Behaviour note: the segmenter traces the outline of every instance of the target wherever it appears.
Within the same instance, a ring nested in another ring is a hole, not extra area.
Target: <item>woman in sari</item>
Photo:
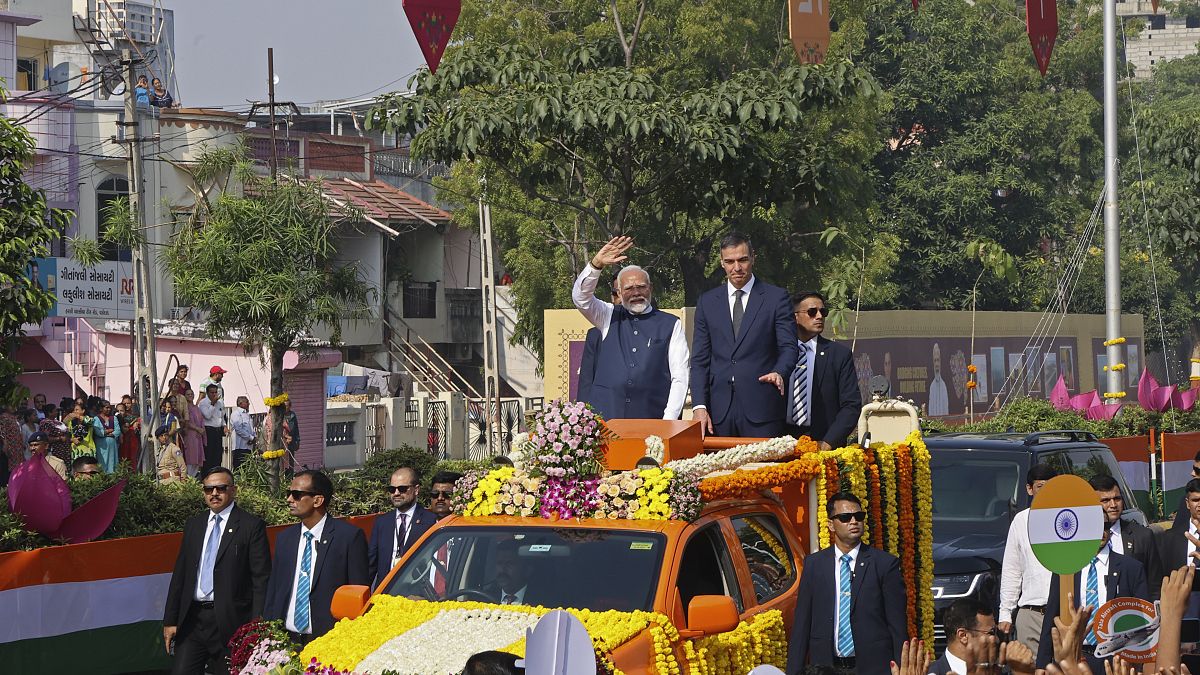
[[[174,399],[174,405],[180,420],[182,447],[184,455],[188,468],[189,475],[197,476],[205,458],[204,451],[205,433],[203,425],[204,418],[198,407],[190,403],[192,391],[188,389],[177,393]],[[178,387],[178,380],[172,383],[173,389]]]
[[[124,395],[117,411],[117,419],[121,429],[121,437],[119,451],[119,460],[129,462],[131,466],[137,467],[140,445],[140,438],[141,418],[137,415],[131,396]]]
[[[121,427],[115,416],[113,405],[107,401],[101,405],[99,413],[94,419],[94,442],[96,450],[96,455],[100,462],[102,469],[107,473],[112,473],[116,470],[118,461],[118,447],[121,435]]]

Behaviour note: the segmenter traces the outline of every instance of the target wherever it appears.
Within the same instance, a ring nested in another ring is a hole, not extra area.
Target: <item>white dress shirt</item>
[[[412,522],[415,515],[416,505],[415,500],[406,510],[402,511],[394,509],[393,516],[395,523],[395,530],[393,538],[393,545],[391,561],[393,567],[403,551],[403,544],[406,543],[412,526]],[[400,515],[404,514],[404,524],[402,534],[400,531]]]
[[[211,544],[219,547],[222,533],[228,531],[230,514],[235,502],[232,502],[224,509],[216,514],[210,513],[205,525],[205,536],[201,550],[201,565],[203,565],[204,553],[209,545],[209,540],[212,534],[212,529],[213,519],[219,516],[221,519],[221,528],[217,533],[216,541]],[[200,575],[198,569],[196,585],[194,592],[194,599],[203,602],[209,602],[213,601],[213,593],[203,594],[200,589]]]
[[[1096,571],[1097,575],[1097,601],[1095,608],[1097,609],[1108,600],[1106,579],[1109,569],[1109,550],[1106,546],[1097,555]],[[1088,561],[1078,575],[1078,583],[1075,592],[1076,601],[1081,606],[1086,605],[1086,587],[1091,561]]]
[[[252,443],[255,438],[255,434],[252,421],[248,412],[240,407],[236,407],[233,412],[231,418],[231,424],[234,434],[234,450],[246,450],[252,448]]]
[[[751,292],[756,280],[752,274],[746,283],[740,290],[744,292],[742,297],[743,311],[749,311]],[[726,288],[731,320],[733,309],[736,299],[736,289],[728,280],[725,284]]]
[[[1183,564],[1194,567],[1196,566],[1196,559],[1190,555],[1196,551],[1196,546],[1189,538],[1187,541],[1187,557]],[[1189,520],[1189,533],[1194,537],[1200,538],[1200,531],[1194,521]],[[1174,565],[1179,563],[1169,563],[1167,566],[1168,569],[1175,569]]]
[[[293,632],[311,634],[312,630],[311,595],[313,588],[311,579],[315,576],[318,551],[318,544],[321,540],[324,526],[328,518],[326,514],[311,530],[302,525],[297,548],[291,595],[289,595],[288,609],[285,626],[288,630]],[[310,618],[308,628],[304,631],[298,631],[295,624],[295,595],[300,576],[305,544],[304,532],[311,532],[313,536],[311,543],[312,548],[310,573]]]
[[[204,419],[203,424],[206,427],[224,427],[224,409],[223,402],[218,399],[215,403],[206,397],[198,405],[200,411]]]
[[[833,644],[836,651],[840,636],[838,617],[839,608],[842,602],[851,602],[852,598],[843,598],[840,593],[841,583],[841,557],[846,554],[850,555],[851,559],[849,563],[852,576],[856,568],[857,558],[862,544],[856,546],[848,552],[844,553],[835,545],[833,546],[834,560],[834,574],[835,586],[834,584],[836,602],[832,619],[834,628]]]
[[[1109,528],[1110,535],[1109,540],[1109,550],[1123,555],[1125,553],[1121,531],[1121,520],[1117,519]]]
[[[951,671],[957,675],[968,675],[965,661],[956,656],[947,649],[944,653],[948,665]]]
[[[671,378],[670,389],[666,406],[663,412],[663,419],[679,419],[686,396],[688,386],[690,354],[683,328],[683,321],[676,320],[668,345],[668,364]],[[577,309],[595,326],[601,331],[601,340],[606,339],[614,309],[612,304],[595,297],[594,292],[597,286],[601,271],[588,263],[576,279],[572,291],[573,302]]]
[[[998,623],[1012,622],[1015,609],[1020,606],[1044,606],[1047,601],[1052,574],[1038,561],[1033,552],[1028,537],[1028,524],[1029,510],[1025,509],[1014,516],[1009,529],[1002,566]]]
[[[501,604],[512,604],[519,605],[524,604],[524,597],[528,586],[524,586],[512,594],[504,593],[501,589],[501,599],[500,597]],[[505,602],[505,600],[510,597],[515,598],[510,602]]]

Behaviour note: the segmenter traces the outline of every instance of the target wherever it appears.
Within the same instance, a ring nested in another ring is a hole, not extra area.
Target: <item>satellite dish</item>
[[[126,87],[122,74],[117,66],[110,64],[102,67],[99,76],[101,79],[101,91],[107,97],[119,96],[124,94]]]

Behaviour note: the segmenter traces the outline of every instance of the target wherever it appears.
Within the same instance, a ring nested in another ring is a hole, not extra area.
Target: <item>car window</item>
[[[731,519],[744,557],[748,567],[755,594],[756,601],[760,604],[778,596],[791,586],[795,578],[795,567],[789,545],[776,518],[769,514],[756,514]]]
[[[621,530],[529,527],[464,528],[452,526],[438,530],[423,543],[420,549],[405,561],[384,592],[389,594],[433,600],[505,602],[507,595],[515,595],[521,604],[623,611],[651,610],[667,539],[662,534]]]
[[[677,584],[683,609],[687,610],[691,599],[699,595],[724,595],[734,598],[739,613],[745,609],[727,545],[717,524],[712,523],[693,534],[686,544],[678,570]]]
[[[1004,519],[1006,529],[1010,501],[1019,502],[1018,491],[1024,490],[1021,464],[1014,460],[975,458],[962,453],[938,452],[931,457],[933,521],[982,521]]]
[[[1101,475],[1114,477],[1121,487],[1126,509],[1136,508],[1137,504],[1129,490],[1120,467],[1115,458],[1109,450],[1096,448],[1075,448],[1075,449],[1047,452],[1040,455],[1039,461],[1050,465],[1060,474],[1069,473],[1079,476],[1085,480]]]

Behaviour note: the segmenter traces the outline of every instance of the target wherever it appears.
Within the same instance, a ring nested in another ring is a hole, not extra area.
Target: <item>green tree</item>
[[[276,182],[252,172],[242,146],[204,150],[191,169],[196,185],[196,207],[189,220],[178,224],[164,253],[163,262],[172,275],[177,298],[206,312],[210,334],[237,336],[248,353],[261,353],[269,364],[271,397],[284,393],[284,357],[287,350],[310,352],[316,343],[312,334],[319,326],[331,330],[333,344],[340,341],[341,321],[361,316],[371,291],[360,277],[357,264],[336,260],[335,236],[338,229],[359,222],[356,212],[344,210],[331,211],[318,183],[295,180],[283,174]],[[110,209],[106,237],[133,246],[141,238],[127,207]],[[270,448],[279,448],[283,405],[272,407],[274,436]],[[245,187],[245,196],[236,189],[239,185]]]
[[[68,222],[67,213],[47,207],[45,192],[34,188],[23,180],[23,172],[33,159],[35,151],[34,139],[25,129],[6,117],[0,116],[0,404],[15,405],[29,393],[17,380],[23,366],[13,358],[23,336],[22,325],[40,323],[52,309],[54,296],[30,280],[30,264],[33,259],[50,255],[50,243],[62,234]],[[0,103],[6,99],[6,91],[0,86]]]
[[[371,124],[414,135],[413,153],[429,158],[459,161],[445,192],[467,207],[459,211],[460,222],[471,222],[482,176],[508,268],[515,273],[520,338],[541,352],[541,309],[569,305],[569,283],[601,241],[622,233],[636,237],[638,262],[651,270],[661,301],[692,303],[713,280],[716,240],[734,226],[768,243],[760,260],[765,277],[780,280],[812,272],[808,247],[787,240],[792,232],[818,232],[830,224],[860,217],[871,193],[866,161],[873,151],[875,82],[862,69],[842,59],[820,67],[796,66],[777,3],[653,3],[644,1],[551,3],[504,0],[466,8],[460,25],[462,44],[448,53],[435,77],[426,71],[417,77],[413,94],[387,96],[372,113]]]

